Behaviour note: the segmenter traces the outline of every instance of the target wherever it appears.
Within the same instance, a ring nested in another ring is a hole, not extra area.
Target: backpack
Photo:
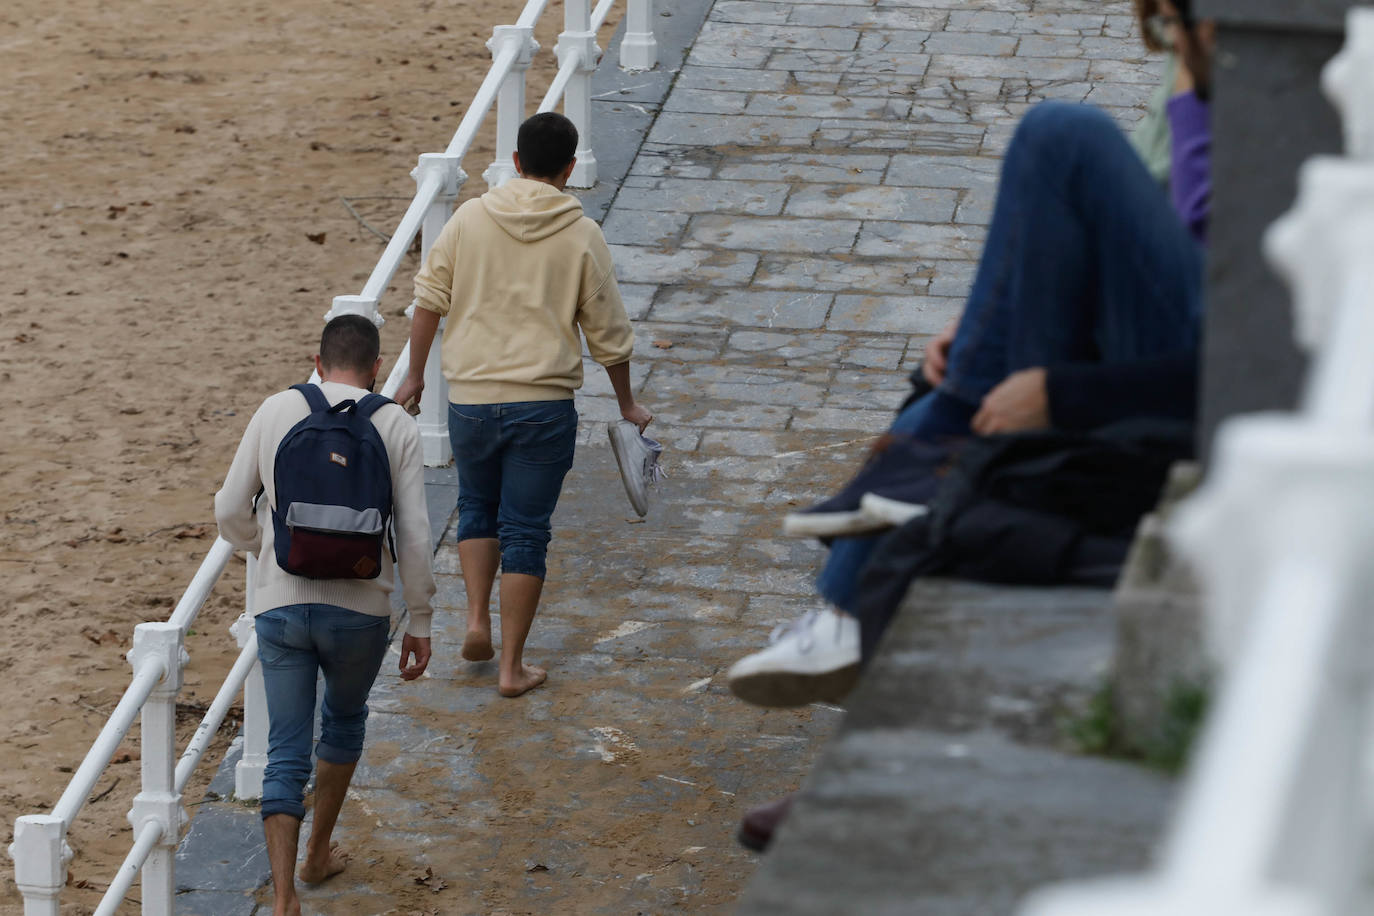
[[[291,386],[305,397],[312,412],[288,431],[277,448],[274,467],[275,505],[272,509],[277,564],[288,573],[312,579],[372,579],[380,575],[383,543],[389,538],[392,512],[392,483],[386,447],[370,418],[380,408],[394,401],[371,392],[356,403],[352,398],[331,406],[319,388],[309,383]],[[395,562],[394,539],[390,551]]]

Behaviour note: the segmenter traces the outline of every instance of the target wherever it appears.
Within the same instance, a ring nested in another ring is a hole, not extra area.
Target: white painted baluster
[[[176,698],[182,684],[182,672],[186,659],[181,628],[171,623],[142,623],[135,627],[133,646],[127,657],[136,671],[146,657],[162,658],[165,673],[143,706],[141,730],[141,790],[135,798],[128,818],[136,838],[152,823],[160,829],[160,835],[142,869],[142,913],[146,916],[171,916],[175,892],[174,857],[182,826],[188,819],[174,784],[174,771],[176,755]]]
[[[1352,158],[1366,161],[1374,158],[1374,9],[1351,9],[1347,14],[1344,48],[1323,69],[1322,86],[1341,114],[1347,154]]]
[[[51,815],[25,815],[16,819],[13,841],[8,851],[15,864],[15,883],[24,901],[24,916],[59,916],[60,908],[59,895],[67,880],[67,864],[73,856],[65,841],[67,827],[62,818]]]
[[[621,43],[620,66],[627,70],[651,70],[657,65],[657,44],[654,32],[654,0],[627,0],[626,29]]]
[[[261,797],[264,771],[267,763],[268,722],[265,689],[260,664],[255,663],[245,681],[243,691],[243,744],[241,758],[235,768],[235,795],[241,800],[255,800]],[[229,628],[240,650],[256,637],[252,616],[245,612]],[[250,553],[247,558],[247,580],[246,600],[251,604],[255,583],[257,558]]]
[[[515,152],[518,129],[525,117],[526,101],[526,74],[534,53],[540,47],[533,37],[533,28],[526,26],[496,26],[487,46],[495,60],[507,47],[514,48],[515,52],[511,69],[501,84],[497,101],[497,131],[495,160],[482,174],[489,186],[494,188],[517,176],[511,156]]]
[[[452,459],[451,446],[447,431],[448,385],[442,370],[441,344],[444,324],[442,319],[426,362],[420,414],[418,419],[425,465],[429,467],[445,467]],[[453,212],[453,204],[468,175],[461,169],[458,157],[444,154],[422,154],[412,175],[418,186],[431,174],[438,174],[443,188],[425,213],[421,234],[421,263],[427,255]],[[413,301],[406,314],[412,318],[416,306]]]
[[[570,55],[577,55],[579,62],[567,85],[564,98],[564,111],[577,129],[579,136],[577,159],[569,184],[574,187],[591,188],[597,183],[597,165],[591,141],[591,84],[601,54],[591,25],[589,0],[565,0],[565,29],[559,38],[556,51],[560,66],[565,66]]]
[[[1266,253],[1278,271],[1288,280],[1293,292],[1297,339],[1301,346],[1315,354],[1303,404],[1304,410],[1329,422],[1369,428],[1374,422],[1374,362],[1369,356],[1374,335],[1374,310],[1366,306],[1374,292],[1374,264],[1368,254],[1374,250],[1374,166],[1368,163],[1320,156],[1307,162],[1300,172],[1298,200],[1293,208],[1271,226],[1265,238]]]

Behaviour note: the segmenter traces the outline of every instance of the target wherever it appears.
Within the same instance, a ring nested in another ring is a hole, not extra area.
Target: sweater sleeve
[[[451,308],[454,264],[460,232],[459,216],[457,212],[445,225],[438,238],[432,246],[414,280],[414,297],[417,305],[441,316],[447,315]]]
[[[393,418],[395,432],[387,446],[396,450],[393,462],[393,511],[399,574],[402,586],[402,594],[409,614],[406,635],[426,638],[430,636],[432,613],[431,602],[436,590],[432,567],[431,537],[424,487],[424,472],[421,443],[417,424],[408,416]],[[384,407],[395,414],[404,414],[400,410]]]
[[[582,294],[579,299],[576,321],[586,339],[588,352],[601,366],[614,366],[628,361],[633,353],[634,335],[617,284],[609,250],[598,227],[592,226],[595,230],[592,247],[584,262]]]
[[[1170,98],[1167,109],[1172,137],[1170,192],[1175,210],[1191,234],[1200,242],[1205,242],[1211,202],[1209,104],[1191,91]]]
[[[264,409],[261,405],[250,420],[233,459],[223,485],[214,498],[215,514],[220,534],[236,548],[256,554],[260,550],[261,531],[251,504],[262,486],[259,462],[259,452]]]
[[[1051,423],[1055,428],[1065,430],[1091,430],[1115,421],[1135,417],[1155,417],[1194,420],[1197,412],[1197,391],[1199,382],[1198,353],[1189,352],[1116,364],[1068,364],[1050,367],[1047,373],[1047,388]]]

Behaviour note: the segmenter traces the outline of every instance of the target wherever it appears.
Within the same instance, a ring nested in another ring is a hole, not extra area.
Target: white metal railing
[[[266,759],[266,704],[252,620],[244,613],[231,628],[241,652],[183,753],[176,757],[176,700],[186,662],[184,638],[232,556],[233,547],[221,537],[215,541],[167,622],[138,624],[128,658],[134,671],[129,686],[50,814],[18,817],[10,850],[26,916],[57,916],[71,854],[66,835],[136,716],[141,716],[141,786],[129,814],[135,842],[95,911],[98,916],[114,913],[141,874],[143,914],[171,916],[175,891],[173,863],[176,845],[188,818],[181,804],[182,792],[240,690],[244,693],[243,748],[235,773],[236,793],[242,799],[259,798]],[[494,61],[446,149],[442,154],[422,154],[415,170],[416,193],[359,295],[335,296],[325,321],[342,314],[362,314],[381,326],[378,304],[418,233],[425,255],[446,223],[467,173],[460,167],[493,103],[497,106],[497,153],[483,175],[492,187],[512,178],[516,131],[525,114],[525,76],[537,46],[531,34],[549,0],[528,0],[515,26],[497,26],[487,44]],[[569,184],[588,188],[596,183],[596,162],[592,149],[590,81],[601,56],[595,38],[616,0],[600,0],[592,11],[587,0],[564,0],[564,28],[557,45],[559,70],[538,111],[550,111],[561,101],[580,134],[578,162]],[[427,368],[420,422],[426,465],[444,465],[450,460],[446,423],[447,388],[441,373],[437,338]],[[620,65],[627,70],[651,69],[656,63],[652,0],[624,0],[626,11]],[[408,344],[398,357],[381,391],[388,396],[396,392],[409,369]],[[256,559],[248,556],[247,593],[251,601]]]
[[[1024,916],[1203,916],[1337,916],[1374,912],[1374,881],[1369,869],[1374,825],[1374,672],[1370,649],[1374,624],[1374,331],[1374,11],[1366,8],[1348,13],[1346,48],[1327,66],[1322,83],[1345,117],[1347,158],[1315,157],[1302,168],[1297,204],[1266,235],[1266,253],[1294,289],[1296,337],[1313,359],[1300,411],[1231,419],[1218,434],[1213,470],[1206,485],[1181,511],[1172,532],[1176,545],[1193,560],[1205,583],[1208,642],[1224,678],[1192,764],[1156,871],[1139,879],[1116,878],[1039,892],[1026,903]]]

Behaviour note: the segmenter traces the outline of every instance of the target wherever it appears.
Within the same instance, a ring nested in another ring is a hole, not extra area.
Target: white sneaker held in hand
[[[647,513],[649,488],[667,476],[658,463],[663,451],[661,444],[642,435],[634,423],[622,419],[608,423],[608,432],[611,445],[627,495],[635,512],[642,518]]]

